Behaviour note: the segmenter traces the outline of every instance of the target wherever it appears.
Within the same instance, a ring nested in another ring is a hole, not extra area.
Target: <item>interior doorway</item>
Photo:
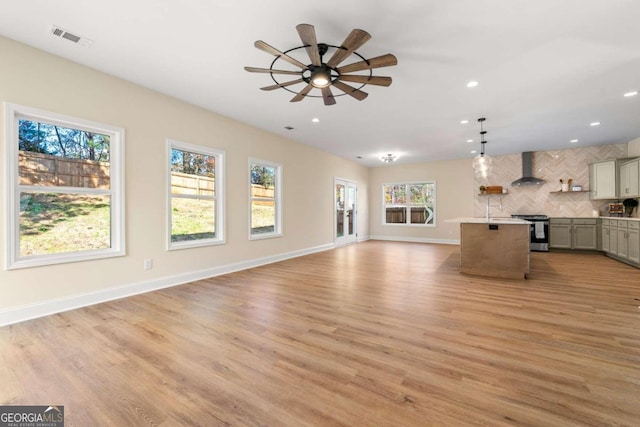
[[[336,178],[334,185],[335,203],[336,209],[335,222],[335,245],[343,245],[356,242],[357,240],[357,184],[351,181],[339,179]]]

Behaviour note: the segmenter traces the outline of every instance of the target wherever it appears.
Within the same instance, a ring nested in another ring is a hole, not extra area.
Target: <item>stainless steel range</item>
[[[512,215],[512,218],[517,218],[529,221],[531,222],[530,229],[530,251],[538,251],[547,252],[549,249],[549,217],[545,215]]]

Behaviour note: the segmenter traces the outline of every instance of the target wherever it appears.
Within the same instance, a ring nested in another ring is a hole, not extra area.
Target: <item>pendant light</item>
[[[485,147],[486,143],[485,136],[487,132],[483,128],[483,124],[486,119],[484,118],[479,118],[478,121],[480,124],[481,146],[481,150],[480,154],[475,157],[472,163],[475,175],[477,179],[484,182],[487,181],[492,169],[492,158],[485,153]]]

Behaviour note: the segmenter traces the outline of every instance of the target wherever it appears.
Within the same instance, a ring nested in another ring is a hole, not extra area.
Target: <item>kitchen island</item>
[[[510,218],[458,218],[450,221],[460,223],[461,273],[475,275],[501,278],[524,279],[529,272],[530,266],[530,222],[525,220]]]

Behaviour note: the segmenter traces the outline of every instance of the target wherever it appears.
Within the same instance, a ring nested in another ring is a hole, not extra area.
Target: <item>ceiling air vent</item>
[[[70,32],[60,27],[53,25],[50,30],[51,34],[56,37],[62,38],[77,44],[87,47],[91,46],[94,43],[93,40],[78,35]]]

